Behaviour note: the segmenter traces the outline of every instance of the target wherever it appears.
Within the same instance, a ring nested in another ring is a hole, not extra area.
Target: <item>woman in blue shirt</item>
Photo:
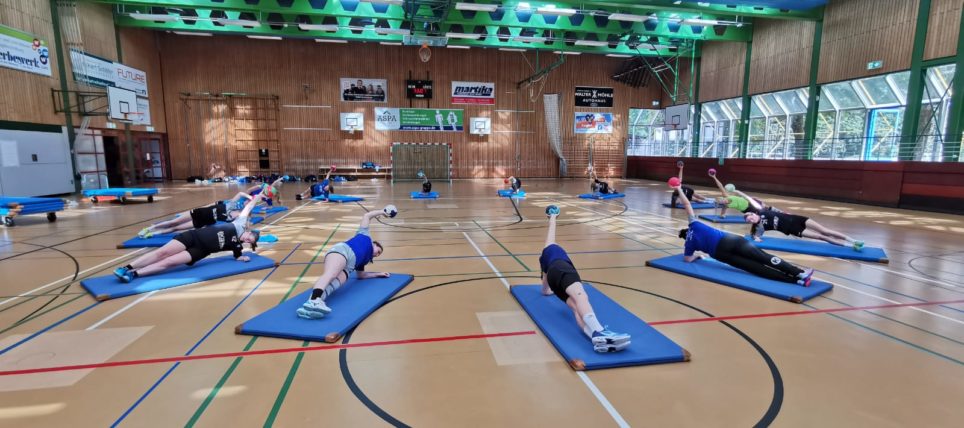
[[[296,195],[296,200],[302,200],[309,197],[313,198],[316,197],[323,196],[324,201],[327,201],[330,195],[334,190],[330,178],[332,171],[330,168],[325,177],[322,181],[311,186],[305,191]]]
[[[715,259],[763,278],[806,286],[810,285],[813,269],[801,269],[778,257],[762,251],[742,236],[726,233],[702,223],[698,220],[686,195],[677,186],[673,188],[680,193],[680,201],[689,214],[689,228],[680,230],[679,237],[685,239],[684,258],[685,262],[692,262],[702,258],[694,252],[699,251],[709,255]]]

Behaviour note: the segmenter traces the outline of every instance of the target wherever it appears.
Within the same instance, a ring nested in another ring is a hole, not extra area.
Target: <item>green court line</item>
[[[305,353],[303,352],[299,352],[296,357],[278,395],[264,424],[264,427],[271,427],[273,424],[290,388]],[[306,347],[309,345],[309,341],[304,341],[301,347]]]
[[[196,411],[185,425],[185,427],[193,427],[204,413],[240,363],[243,357],[237,357],[228,368],[208,395]],[[340,226],[339,222],[323,244],[302,271],[279,302],[284,302],[301,281],[308,270],[330,241]],[[251,349],[259,336],[253,336],[243,350],[247,351]]]
[[[505,252],[511,256],[527,271],[531,272],[531,269],[526,265],[517,257],[509,250],[497,239],[474,220],[473,219],[473,223],[478,227],[499,245]]]
[[[950,341],[959,345],[964,345],[964,342],[959,341],[957,340],[940,334],[896,319],[874,312],[871,310],[864,310],[862,312],[882,318],[928,334]],[[845,306],[853,306],[839,300],[824,296],[819,296]]]

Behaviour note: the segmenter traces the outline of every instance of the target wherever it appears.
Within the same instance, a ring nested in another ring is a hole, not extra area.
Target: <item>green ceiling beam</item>
[[[604,7],[625,9],[626,13],[631,13],[635,10],[657,10],[686,13],[714,15],[737,16],[752,18],[787,19],[800,20],[816,20],[822,17],[824,8],[820,7],[805,11],[790,11],[782,12],[779,8],[748,6],[742,5],[734,7],[712,3],[707,6],[700,6],[695,3],[686,3],[674,4],[674,0],[623,0],[584,1],[572,0],[557,0],[546,4],[554,3],[558,5],[565,4],[574,6],[579,5],[584,5],[588,8]],[[518,3],[518,0],[505,3]]]

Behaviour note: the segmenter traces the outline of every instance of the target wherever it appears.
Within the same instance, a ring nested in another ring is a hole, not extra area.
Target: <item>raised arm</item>
[[[758,210],[763,210],[763,206],[758,203],[755,199],[747,195],[743,192],[739,190],[735,190],[734,192],[740,196],[746,199],[749,203],[751,205],[757,209]]]
[[[253,198],[247,193],[243,192],[239,192],[229,201],[233,204],[232,205],[238,202],[242,198],[250,200]]]
[[[363,215],[360,225],[361,228],[366,228],[370,227],[371,220],[380,216],[386,215],[384,211],[378,210],[370,211]]]
[[[326,172],[325,180],[329,180],[332,173],[332,169],[329,169],[327,173]]]
[[[260,193],[254,197],[248,202],[246,204],[241,213],[238,217],[248,217],[255,207],[259,204],[263,197],[263,193]]]
[[[718,188],[721,192],[723,196],[724,197],[730,196],[729,195],[724,186],[721,182],[720,182],[715,174],[711,174],[710,176],[714,181]]]
[[[677,162],[678,170],[678,176],[677,176],[681,183],[683,182],[683,173],[684,165],[682,161]]]
[[[689,217],[695,217],[695,214],[690,202],[683,191],[682,192],[681,186],[672,187],[679,193],[679,199],[682,203]]]

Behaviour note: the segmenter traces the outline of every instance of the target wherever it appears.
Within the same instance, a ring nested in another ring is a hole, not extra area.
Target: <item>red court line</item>
[[[851,307],[783,312],[739,315],[674,320],[651,322],[650,326],[661,325],[691,323],[743,319],[763,318],[830,313],[879,309],[924,306],[964,303],[964,299],[959,300],[907,303]]]
[[[502,333],[453,336],[356,343],[303,347],[283,348],[225,353],[192,355],[184,356],[149,359],[119,361],[89,364],[46,367],[5,371],[0,371],[0,376],[5,376],[91,369],[151,364],[224,358],[315,351],[331,350],[411,344],[470,340],[529,335],[534,335],[536,331],[518,331]]]

